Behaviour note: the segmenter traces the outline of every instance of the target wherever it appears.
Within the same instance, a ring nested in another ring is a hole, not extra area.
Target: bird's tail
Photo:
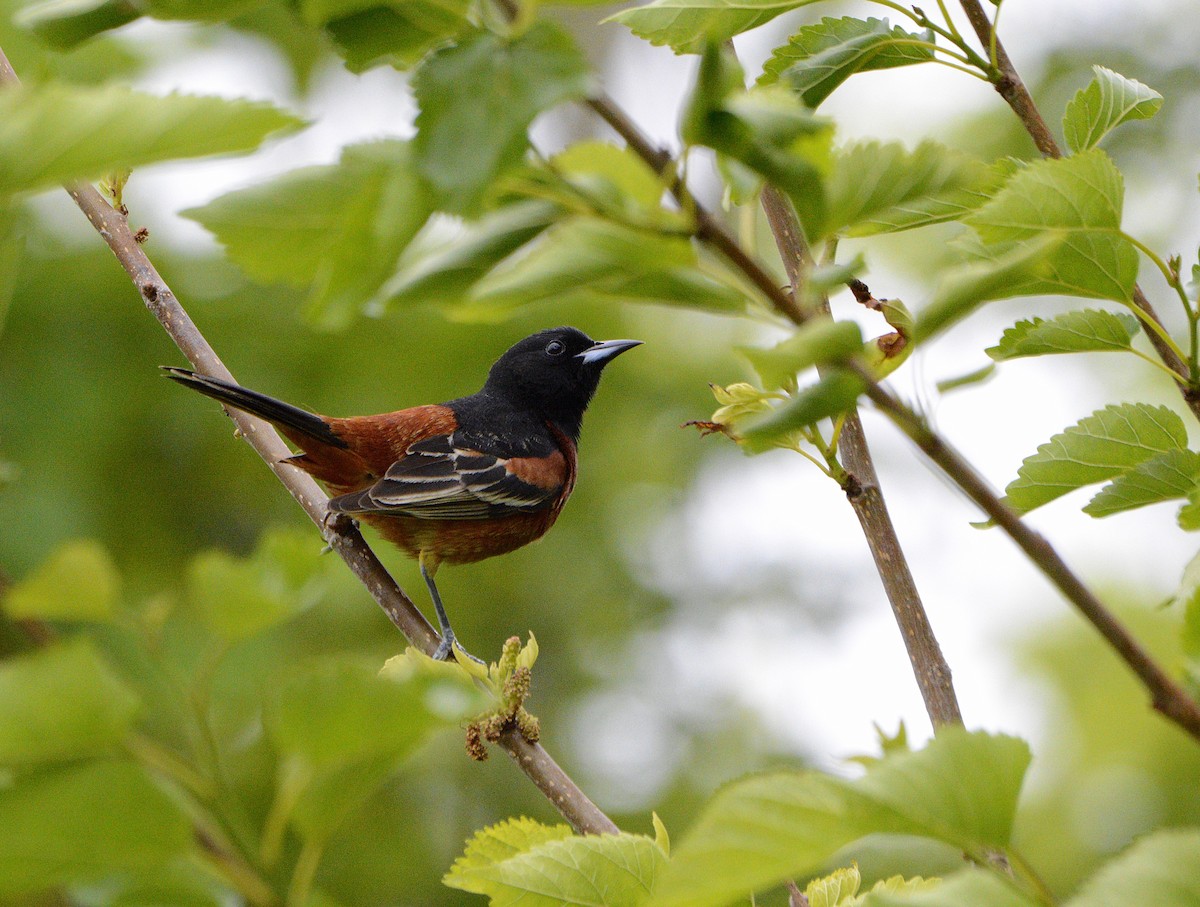
[[[345,449],[349,445],[334,432],[328,422],[320,416],[260,393],[221,379],[197,373],[186,369],[164,366],[163,369],[171,379],[225,404],[260,417],[280,427],[297,433],[322,443]]]

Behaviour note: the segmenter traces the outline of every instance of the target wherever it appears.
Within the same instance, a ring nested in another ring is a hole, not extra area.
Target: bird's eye
[[[546,353],[552,356],[560,356],[565,352],[566,348],[565,344],[557,339],[549,343],[546,348]]]

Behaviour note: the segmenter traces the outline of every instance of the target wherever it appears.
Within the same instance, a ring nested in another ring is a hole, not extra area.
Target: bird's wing
[[[562,491],[565,474],[558,476],[554,457],[530,470],[531,457],[508,459],[457,446],[452,435],[438,435],[409,446],[405,456],[392,465],[381,479],[365,490],[333,498],[329,508],[338,512],[390,514],[426,519],[473,520],[539,510],[551,505]]]

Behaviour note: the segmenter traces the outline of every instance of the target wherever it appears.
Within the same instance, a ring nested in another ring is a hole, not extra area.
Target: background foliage
[[[699,583],[682,560],[663,565],[698,520],[775,533],[770,513],[698,506],[761,469],[677,427],[714,409],[708,382],[728,384],[750,373],[732,351],[769,335],[769,327],[725,316],[743,309],[743,279],[670,232],[683,220],[659,207],[661,188],[651,171],[610,146],[585,145],[554,159],[562,184],[523,167],[524,132],[541,109],[585,96],[597,78],[572,48],[586,47],[594,61],[622,26],[598,23],[610,11],[553,9],[511,43],[475,28],[466,4],[0,4],[0,42],[27,87],[0,95],[0,198],[13,188],[42,190],[105,157],[97,134],[141,151],[129,164],[253,148],[270,131],[299,129],[326,72],[425,61],[410,85],[421,112],[410,144],[408,114],[396,111],[388,136],[187,211],[225,246],[160,241],[136,171],[126,197],[150,228],[152,256],[239,381],[330,415],[377,412],[472,391],[497,353],[530,330],[565,322],[599,337],[636,336],[649,342],[608,372],[584,430],[583,473],[571,505],[546,541],[498,560],[448,571],[439,577],[461,636],[480,654],[532,628],[542,649],[532,702],[551,747],[628,833],[606,844],[566,837],[551,807],[500,758],[472,764],[454,727],[481,706],[449,675],[395,664],[382,680],[374,673],[402,642],[215,409],[158,379],[154,367],[179,357],[64,195],[26,193],[0,207],[0,903],[507,903],[526,872],[604,865],[648,885],[661,878],[668,903],[717,902],[857,861],[861,887],[900,874],[945,875],[1011,840],[1061,896],[1139,835],[1200,820],[1198,751],[1180,732],[1152,716],[1143,692],[1076,620],[1040,618],[994,638],[1024,683],[1013,694],[1021,732],[1043,723],[1014,825],[1027,752],[1017,740],[979,733],[887,761],[863,778],[776,774],[715,789],[753,769],[793,769],[846,755],[803,740],[773,719],[774,674],[756,662],[768,646],[707,644],[683,659],[706,681],[689,687],[653,669],[654,653],[697,643],[688,620],[726,631],[740,607],[760,640],[782,625],[834,639],[841,621],[885,607],[874,583],[823,579],[802,553],[782,560],[716,530]],[[1164,3],[1137,34],[1157,52],[1136,52],[1126,30],[1117,47],[1065,29],[1035,60],[1020,62],[1046,112],[1066,111],[1070,179],[1103,185],[1115,172],[1089,112],[1109,104],[1116,70],[1155,88],[1169,100],[1150,121],[1115,130],[1103,143],[1123,170],[1133,220],[1165,249],[1187,244],[1196,206],[1153,203],[1195,184],[1169,182],[1177,150],[1193,148],[1196,68],[1160,38],[1177,11]],[[943,185],[985,192],[996,171],[919,148],[861,145],[827,173],[783,161],[778,151],[793,141],[821,150],[835,141],[827,124],[791,109],[748,106],[712,52],[680,130],[790,190],[815,238],[851,225],[866,236],[913,214],[884,178],[896,165],[923,176],[914,196]],[[924,59],[894,26],[838,24],[850,3],[797,10],[769,25],[777,45],[762,80],[789,84],[812,107],[831,99],[840,137],[860,125],[835,107],[852,62],[868,49],[876,70]],[[156,34],[204,67],[211,48],[236,37],[287,70],[286,104],[159,102],[121,87],[157,70]],[[1051,165],[1035,165],[972,218],[988,242],[1027,239],[1047,222],[1065,233],[1047,255],[1094,241],[1089,230],[1121,223],[1120,193],[1098,211],[1053,211],[1040,202]],[[1004,308],[978,331],[982,341],[939,338],[927,360],[937,373],[1071,346],[1071,323],[1027,323],[1002,334],[1018,318],[1053,319],[1067,307],[1053,299]],[[1115,378],[1085,357],[1056,360],[1073,413],[1040,434],[1021,431],[1029,396],[963,440],[967,448],[1009,445],[1021,455],[1112,399]],[[1181,565],[1133,564],[1109,594],[1166,665],[1182,663],[1178,611],[1159,608]],[[947,253],[941,235],[844,243],[870,251],[877,294],[931,299]],[[939,138],[985,159],[1035,153],[998,100],[983,114],[949,120]],[[740,811],[759,783],[796,820],[789,828],[821,827],[829,802],[859,818],[814,842],[798,841]],[[679,50],[702,51],[696,23],[667,4],[617,15],[633,32]],[[1126,853],[1143,892],[1166,890],[1153,870],[1179,867],[1196,850],[1191,836],[1158,834]],[[759,857],[727,868],[728,890],[688,890],[689,868],[716,865],[733,839]],[[1138,267],[1118,237],[1115,274],[1091,275],[1085,295],[1126,295]],[[983,872],[958,874],[940,904],[1001,897]],[[1145,348],[1126,318],[1090,316],[1111,349]],[[418,232],[434,209],[471,218],[452,246],[436,231]],[[713,22],[710,38],[773,19],[770,3]],[[1145,372],[1130,372],[1120,400],[1161,399],[1180,409]],[[965,608],[996,561],[954,566]],[[570,116],[539,126],[556,140],[604,135]],[[883,795],[909,779],[975,777],[972,784]],[[1031,472],[1008,491],[1023,510],[1047,502]],[[837,524],[815,503],[781,500],[829,534]],[[405,589],[419,590],[415,566],[381,551]],[[967,702],[968,725],[1008,731],[1003,719]],[[1154,99],[1130,88],[1125,121],[1154,113]],[[1068,264],[1036,277],[1040,293],[1060,291]],[[894,709],[841,717],[892,728]],[[620,777],[622,766],[653,765],[655,782]],[[870,575],[857,535],[838,542]],[[789,70],[798,61],[829,52],[822,70]],[[1158,450],[1184,455],[1186,428]],[[844,671],[875,678],[882,670],[853,660]],[[515,871],[495,851],[531,852]],[[1077,513],[1058,524],[1088,540]],[[1017,459],[993,476],[998,485],[1015,476]],[[554,875],[562,898],[580,881]],[[810,190],[818,178],[828,189],[821,205]]]

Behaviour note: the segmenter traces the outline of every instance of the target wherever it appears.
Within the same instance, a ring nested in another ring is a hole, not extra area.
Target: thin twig
[[[909,407],[884,389],[865,366],[852,362],[850,366],[866,384],[866,395],[958,486],[1017,543],[1030,559],[1097,630],[1149,689],[1154,708],[1200,741],[1200,706],[1167,674],[1073,572],[1049,542],[1028,527],[988,485],[984,479]],[[684,207],[695,212],[698,221],[697,236],[724,253],[744,273],[778,312],[799,324],[807,317],[789,294],[776,285],[764,267],[745,253],[733,237],[698,203],[685,186],[674,185],[671,189]],[[656,172],[664,173],[674,166],[671,157],[648,141],[635,124],[608,99],[596,99],[588,102]]]
[[[432,655],[439,640],[426,619],[386,570],[356,529],[344,521],[326,521],[328,498],[309,475],[282,462],[292,454],[270,424],[240,411],[228,410],[238,430],[320,529],[326,541],[342,558],[392,622],[411,644]],[[89,183],[75,182],[64,187],[121,263],[145,304],[193,366],[202,373],[229,380],[234,380],[133,236],[125,216],[113,209]],[[579,833],[616,833],[620,830],[586,795],[539,744],[528,743],[515,732],[507,732],[498,743]],[[0,84],[19,84],[16,75],[0,47]]]

